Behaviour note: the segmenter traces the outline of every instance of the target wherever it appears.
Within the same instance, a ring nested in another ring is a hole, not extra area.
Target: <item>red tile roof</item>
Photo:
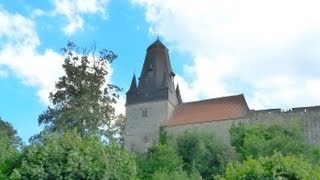
[[[173,126],[187,124],[200,123],[214,121],[231,119],[244,117],[249,113],[249,109],[243,95],[241,93],[240,95],[230,96],[218,98],[204,100],[198,101],[179,104],[176,108],[172,116],[172,118],[164,122],[162,126]]]

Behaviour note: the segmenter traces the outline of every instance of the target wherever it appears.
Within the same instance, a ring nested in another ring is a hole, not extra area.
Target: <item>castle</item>
[[[256,121],[260,121],[267,122],[276,120],[288,124],[297,119],[301,120],[306,139],[311,144],[320,144],[320,106],[293,108],[291,110],[284,112],[279,109],[272,109],[256,111],[257,110],[250,110],[243,95],[242,94],[205,100],[183,103],[178,84],[175,88],[174,81],[174,73],[171,67],[169,55],[167,47],[158,39],[148,47],[145,59],[138,84],[135,75],[133,75],[132,81],[129,89],[126,94],[126,113],[127,121],[125,126],[124,139],[124,145],[125,149],[142,153],[147,151],[148,148],[158,141],[161,126],[170,134],[175,135],[184,131],[189,130],[212,131],[216,133],[217,137],[227,144],[229,141],[229,130],[232,124],[241,122],[244,123],[252,123]]]

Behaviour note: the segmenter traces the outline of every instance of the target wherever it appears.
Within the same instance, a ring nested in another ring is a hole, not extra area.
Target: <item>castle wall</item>
[[[224,143],[228,144],[230,139],[229,130],[231,128],[232,124],[236,124],[241,122],[245,123],[249,122],[249,118],[243,118],[239,119],[225,120],[218,121],[214,121],[202,123],[189,124],[174,126],[170,126],[165,128],[168,133],[174,137],[181,133],[185,131],[189,131],[208,132],[214,132],[217,137],[217,139],[219,139]]]
[[[127,120],[125,128],[124,139],[124,148],[128,150],[142,153],[148,151],[146,150],[154,144],[154,143],[158,141],[159,137],[159,132],[161,123],[166,120],[171,116],[173,109],[174,111],[174,106],[168,101],[152,101],[150,102],[142,103],[131,105],[126,105],[126,112]]]
[[[294,108],[291,110],[285,112],[278,109],[271,109],[256,111],[251,110],[246,118],[228,120],[214,121],[203,123],[189,124],[176,126],[166,127],[167,132],[172,135],[175,136],[187,130],[205,131],[209,131],[214,132],[221,141],[227,144],[230,142],[229,130],[234,123],[252,123],[261,122],[265,123],[280,122],[290,125],[299,122],[302,127],[305,136],[308,143],[312,145],[320,145],[320,106],[313,107],[308,107]]]
[[[300,121],[300,125],[301,125],[305,135],[308,143],[314,145],[320,145],[320,106],[316,106],[312,107],[306,107],[294,108],[288,111],[282,111],[279,109],[275,109],[256,111],[251,111],[250,114],[250,122],[258,122],[256,121],[267,122],[278,121],[283,122],[289,125],[298,121]]]

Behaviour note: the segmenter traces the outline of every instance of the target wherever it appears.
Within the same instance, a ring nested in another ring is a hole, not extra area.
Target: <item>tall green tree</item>
[[[113,141],[116,141],[122,148],[124,144],[124,132],[126,120],[126,117],[122,114],[118,114],[120,115],[117,115],[115,119],[113,124],[112,124],[111,128],[110,132],[111,131],[114,138]]]
[[[98,53],[94,51],[89,51],[84,49],[80,54],[78,49],[74,43],[69,42],[66,48],[62,49],[65,55],[64,63],[62,66],[66,74],[59,78],[55,86],[57,88],[52,92],[50,93],[49,97],[53,105],[39,116],[38,121],[40,125],[44,125],[47,132],[63,132],[71,129],[75,130],[82,136],[86,136],[89,134],[98,134],[106,137],[112,139],[114,130],[112,130],[112,123],[115,118],[113,105],[117,102],[118,94],[117,94],[120,90],[117,86],[110,84],[105,80],[109,72],[109,64],[113,62],[117,57],[115,53],[104,49]]]
[[[17,135],[17,131],[13,128],[11,124],[5,121],[0,117],[0,173],[6,174],[7,170],[13,166],[13,163],[17,158],[19,154],[19,150],[21,149],[23,144],[21,138]]]

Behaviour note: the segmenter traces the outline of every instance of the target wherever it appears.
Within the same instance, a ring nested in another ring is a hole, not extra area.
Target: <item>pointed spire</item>
[[[137,93],[137,88],[136,77],[134,73],[132,80],[130,87],[130,88],[127,93],[128,94],[132,94]]]
[[[178,100],[178,103],[181,104],[182,102],[182,100],[180,92],[179,86],[177,83],[176,90],[176,96]]]

